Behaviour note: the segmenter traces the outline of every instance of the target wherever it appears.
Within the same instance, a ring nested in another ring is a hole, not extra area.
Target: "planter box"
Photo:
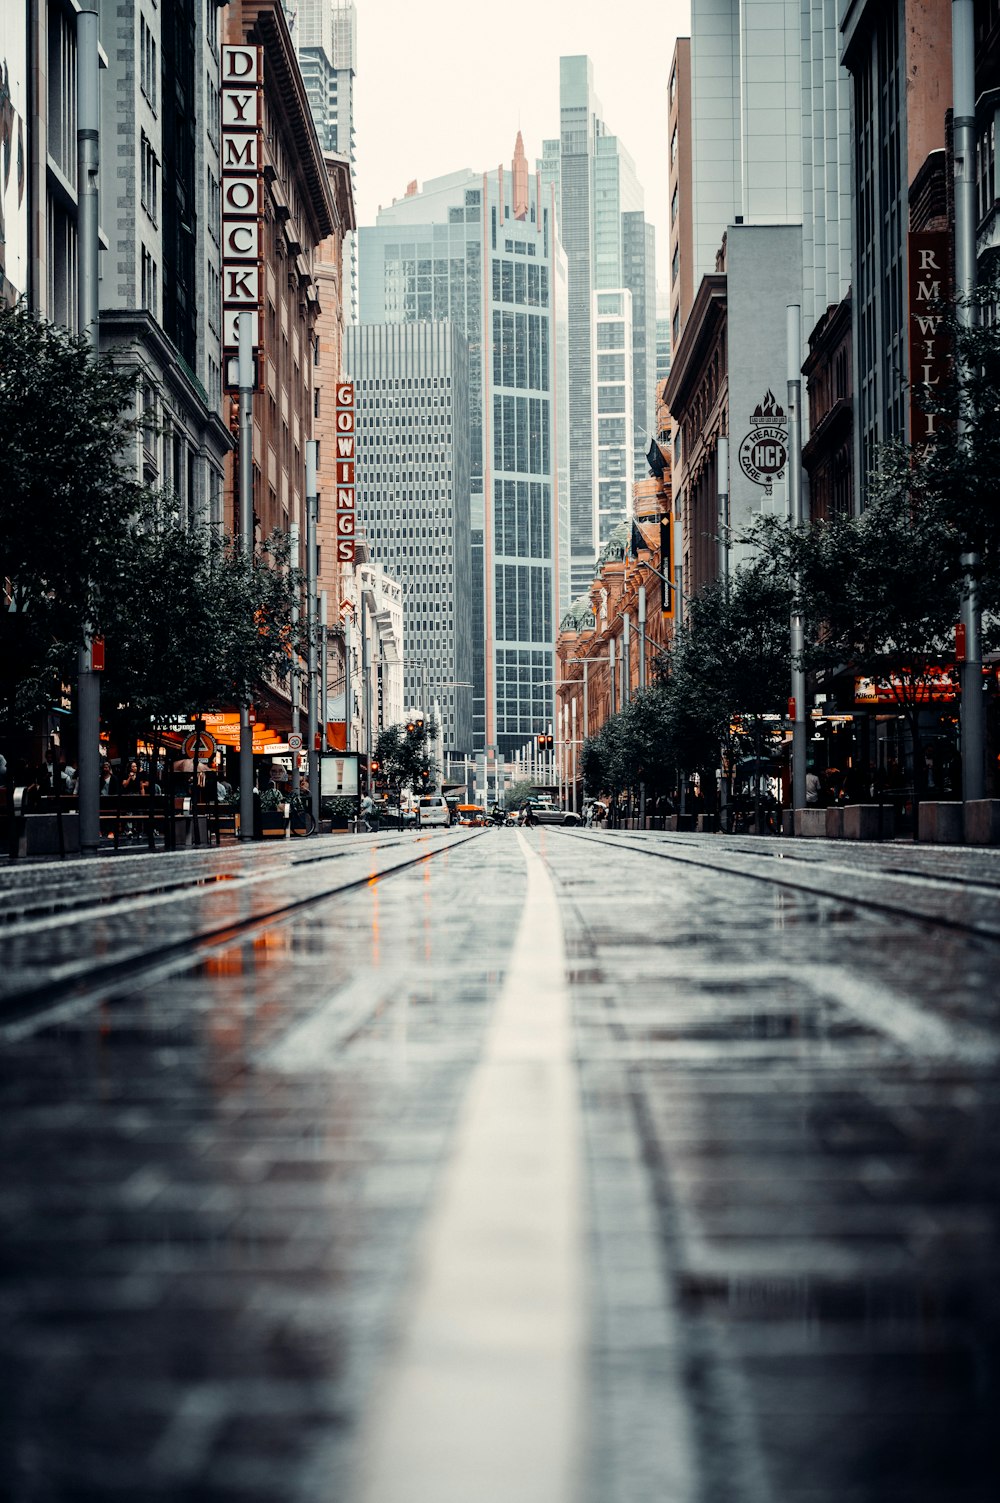
[[[59,842],[58,817],[55,813],[26,814],[24,825],[23,852],[26,856],[39,855],[58,855],[60,851]],[[64,848],[67,853],[78,854],[80,850],[79,823],[79,813],[62,814]]]
[[[276,819],[261,815],[258,833],[264,839],[284,839],[288,832],[288,827],[283,818]]]
[[[964,837],[964,813],[962,803],[957,801],[931,801],[923,801],[919,806],[918,827],[918,839],[923,842],[945,844],[962,844]]]
[[[809,807],[794,810],[794,831],[796,836],[803,838],[825,838],[827,833],[826,820],[826,809]]]
[[[844,810],[842,806],[827,807],[823,812],[825,816],[825,833],[827,839],[842,839],[844,835]]]
[[[678,815],[673,815],[665,816],[664,823],[664,828],[665,832],[676,832],[678,828]]]
[[[791,837],[795,835],[794,820],[794,811],[790,809],[782,810],[781,831],[783,837]]]
[[[964,806],[964,836],[967,844],[982,845],[1000,845],[1000,799],[985,799],[967,802]]]
[[[890,806],[850,804],[842,808],[844,839],[867,840],[890,839],[894,834],[894,810]]]

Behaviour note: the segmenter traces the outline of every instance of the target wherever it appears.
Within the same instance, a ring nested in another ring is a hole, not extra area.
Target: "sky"
[[[664,299],[667,289],[667,85],[675,37],[689,34],[690,0],[494,0],[484,5],[465,0],[358,0],[358,73],[355,85],[358,225],[373,225],[378,208],[403,195],[412,178],[420,182],[467,167],[479,172],[510,162],[519,127],[532,169],[544,139],[559,135],[559,57],[586,52],[593,60],[595,89],[609,130],[619,136],[634,159],[645,194],[646,215],[656,226],[659,293]]]

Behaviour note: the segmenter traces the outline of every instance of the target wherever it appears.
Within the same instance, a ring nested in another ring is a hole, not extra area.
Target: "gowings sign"
[[[771,495],[773,482],[783,475],[787,461],[787,417],[769,388],[762,401],[758,404],[750,418],[751,430],[742,441],[739,452],[739,460],[742,471],[753,483],[763,486],[767,495]]]

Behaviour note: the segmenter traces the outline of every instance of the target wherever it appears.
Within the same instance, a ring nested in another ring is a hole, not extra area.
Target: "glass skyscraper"
[[[654,421],[655,361],[655,231],[645,220],[642,194],[632,159],[618,138],[608,133],[594,88],[592,63],[585,55],[560,58],[560,139],[544,142],[538,165],[542,181],[552,186],[559,206],[559,232],[566,252],[568,272],[568,344],[572,386],[569,399],[570,441],[570,599],[590,587],[597,553],[608,532],[629,512],[633,477],[644,472],[644,457]],[[598,326],[601,293],[618,296],[618,319],[629,327],[613,348],[601,349],[597,341],[618,332]],[[605,373],[618,364],[611,355],[628,360],[628,372],[612,382]]]
[[[351,163],[352,185],[355,167],[354,82],[357,71],[357,11],[353,0],[297,0],[294,34],[299,62],[321,148],[344,157]],[[357,249],[354,234],[345,237],[344,253],[345,281],[349,278],[349,295],[345,297],[345,304],[353,320],[358,314]]]
[[[554,708],[554,640],[559,604],[560,554],[560,534],[568,531],[566,268],[556,232],[553,196],[528,169],[519,135],[512,166],[481,176],[465,170],[430,182],[380,213],[376,227],[360,229],[360,313],[363,324],[449,318],[468,338],[472,564],[473,734],[477,751],[491,745],[510,755],[552,719]]]

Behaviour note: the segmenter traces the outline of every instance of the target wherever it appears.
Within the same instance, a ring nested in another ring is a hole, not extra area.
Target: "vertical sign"
[[[355,562],[355,482],[356,438],[355,389],[353,383],[338,383],[336,387],[336,494],[337,562],[351,563]]]
[[[943,305],[949,299],[951,254],[949,231],[911,232],[908,237],[908,256],[910,403],[910,435],[912,445],[923,444],[936,435],[940,414],[925,411],[926,400],[948,378],[951,350],[943,314]]]
[[[223,46],[221,91],[223,344],[226,391],[238,391],[237,364],[239,315],[249,312],[253,321],[253,347],[258,389],[262,386],[261,333],[263,301],[262,230],[263,197],[263,50],[255,46]]]

